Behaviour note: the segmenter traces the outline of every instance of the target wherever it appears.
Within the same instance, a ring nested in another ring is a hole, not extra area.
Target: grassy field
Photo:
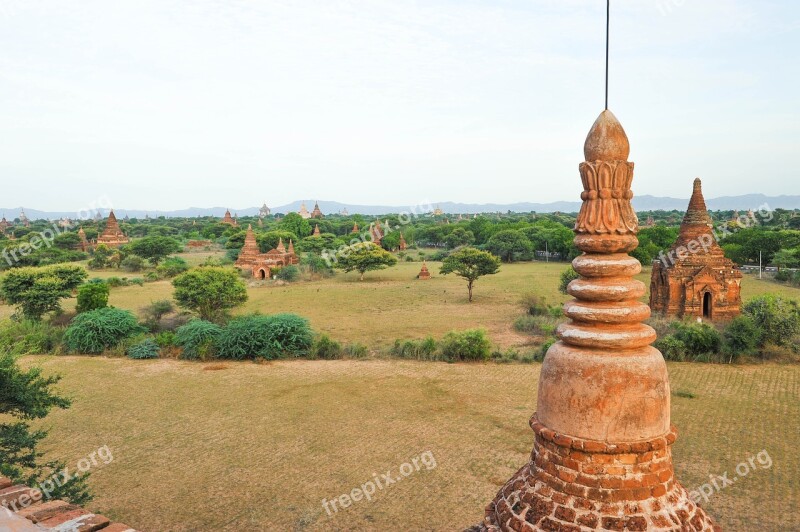
[[[248,289],[249,301],[234,313],[239,314],[254,312],[271,313],[284,311],[297,313],[309,318],[315,330],[327,333],[341,342],[360,342],[373,349],[390,345],[398,338],[420,338],[430,335],[439,338],[450,330],[480,327],[487,329],[493,342],[501,348],[525,346],[532,339],[513,330],[513,320],[524,311],[519,301],[524,293],[534,293],[545,298],[551,304],[561,303],[569,299],[557,291],[559,276],[568,264],[538,262],[503,265],[499,274],[479,279],[476,284],[474,303],[468,304],[465,281],[452,275],[444,276],[438,275],[440,263],[428,263],[433,276],[428,282],[414,279],[422,264],[402,262],[390,269],[367,273],[365,281],[358,281],[358,273],[345,274],[338,272],[333,278],[315,281],[306,281],[280,286],[251,281]],[[155,300],[171,298],[173,290],[170,281],[158,281],[139,286],[118,287],[111,290],[110,305],[137,311]],[[742,282],[743,300],[767,292],[781,293],[791,298],[800,299],[800,290],[749,275]],[[135,277],[143,275],[114,271],[90,272],[97,277],[122,276]],[[197,264],[212,254],[206,253],[184,254],[191,264]],[[13,311],[10,306],[0,306],[0,318],[9,317]],[[74,309],[75,299],[64,301],[64,308],[69,311]],[[649,288],[649,270],[638,276]]]
[[[401,361],[289,361],[266,364],[242,363],[206,364],[167,360],[146,361],[85,357],[26,357],[24,364],[36,363],[65,376],[59,387],[75,400],[72,409],[55,412],[46,422],[53,430],[47,442],[49,455],[65,458],[72,465],[102,445],[109,445],[115,460],[92,474],[90,483],[97,497],[89,507],[144,530],[458,530],[481,519],[483,508],[506,479],[528,459],[533,436],[526,422],[534,409],[539,365],[454,364]],[[669,363],[673,389],[673,421],[681,431],[674,449],[678,477],[691,490],[708,481],[709,474],[734,476],[735,466],[766,450],[773,464],[770,468],[757,467],[733,485],[715,493],[705,505],[727,530],[799,530],[797,508],[800,501],[800,468],[796,448],[800,424],[800,366],[763,365],[746,367]],[[322,499],[331,500],[388,471],[396,478],[401,465],[429,450],[437,466],[423,467],[375,494],[373,501],[362,500],[329,516],[322,506]]]

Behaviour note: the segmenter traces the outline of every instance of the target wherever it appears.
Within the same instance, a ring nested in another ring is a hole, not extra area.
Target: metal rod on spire
[[[605,109],[608,110],[608,94],[609,72],[609,50],[610,28],[610,0],[607,0],[607,13],[606,36],[606,53],[605,76]]]

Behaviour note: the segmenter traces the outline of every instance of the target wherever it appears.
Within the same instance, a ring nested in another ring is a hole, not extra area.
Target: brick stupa
[[[232,217],[230,211],[228,210],[227,209],[221,221],[221,223],[230,225],[235,226],[237,225],[237,221]]]
[[[314,208],[313,209],[311,213],[311,218],[317,219],[321,219],[324,216],[319,207],[318,202],[315,202]]]
[[[97,244],[104,244],[109,247],[117,247],[129,243],[129,239],[121,230],[113,210],[111,210],[108,217],[105,228],[101,234],[97,238]]]
[[[320,237],[321,235],[321,234],[318,223],[317,225],[316,223],[312,234],[313,237]]]
[[[431,278],[431,275],[428,269],[425,261],[423,261],[423,264],[419,273],[417,277],[421,280],[426,280]]]
[[[730,319],[740,314],[741,308],[740,286],[742,274],[733,262],[725,257],[712,232],[712,220],[708,213],[702,192],[701,180],[697,177],[694,181],[693,193],[681,225],[679,237],[669,251],[653,262],[650,290],[650,306],[652,310],[666,315],[681,317],[689,316],[717,320]]]
[[[627,255],[637,247],[638,221],[631,204],[633,163],[628,162],[629,144],[623,128],[608,109],[597,118],[584,144],[585,160],[580,166],[583,202],[575,226],[575,245],[584,253],[572,262],[580,277],[569,284],[568,291],[575,299],[563,305],[568,321],[557,328],[559,340],[547,352],[540,374],[536,411],[529,422],[535,435],[531,459],[506,483],[486,509],[484,521],[473,529],[491,531],[668,530],[721,530],[693,501],[674,477],[671,449],[677,433],[670,423],[670,387],[665,363],[661,353],[650,345],[657,338],[654,330],[641,322],[650,316],[650,307],[638,301],[646,286],[632,277],[642,270],[639,261]]]

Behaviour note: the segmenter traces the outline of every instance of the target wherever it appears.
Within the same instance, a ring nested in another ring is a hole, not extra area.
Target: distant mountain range
[[[522,202],[509,204],[474,204],[447,202],[436,203],[431,205],[407,206],[357,205],[332,201],[319,201],[320,208],[324,214],[335,214],[345,210],[350,214],[375,215],[408,212],[420,214],[429,212],[434,208],[440,208],[444,213],[457,214],[468,214],[494,212],[528,212],[547,213],[556,212],[573,213],[579,210],[580,202],[561,201],[549,203]],[[762,194],[748,194],[748,195],[720,197],[706,200],[709,210],[741,210],[765,208],[774,208],[795,209],[800,208],[800,195],[766,196]],[[119,217],[143,218],[146,214],[153,218],[161,216],[172,217],[195,217],[206,216],[223,217],[226,207],[191,208],[167,211],[115,208],[115,213]],[[637,211],[672,210],[684,211],[688,204],[688,199],[644,195],[633,198],[634,207]],[[79,218],[74,211],[42,211],[25,207],[25,213],[30,220],[40,219]],[[298,211],[303,203],[310,212],[315,202],[311,200],[299,200],[286,205],[271,206],[272,214]],[[259,206],[239,209],[231,209],[232,214],[243,216],[254,216],[258,214]],[[10,220],[19,217],[22,207],[12,208],[0,208],[0,212]],[[101,214],[105,215],[106,211],[102,210]]]

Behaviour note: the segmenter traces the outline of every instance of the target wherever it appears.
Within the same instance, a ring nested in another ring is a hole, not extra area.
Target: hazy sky
[[[0,205],[52,210],[76,209],[104,194],[119,208],[170,209],[198,206],[246,207],[309,198],[359,204],[413,205],[423,201],[495,202],[577,200],[580,189],[578,171],[585,135],[603,106],[604,0],[456,1],[258,1],[84,0],[80,1],[0,0]],[[636,169],[635,193],[688,198],[693,177],[702,176],[707,197],[749,193],[800,194],[797,154],[800,142],[800,2],[725,0],[616,0],[612,2],[611,106],[629,134]]]

